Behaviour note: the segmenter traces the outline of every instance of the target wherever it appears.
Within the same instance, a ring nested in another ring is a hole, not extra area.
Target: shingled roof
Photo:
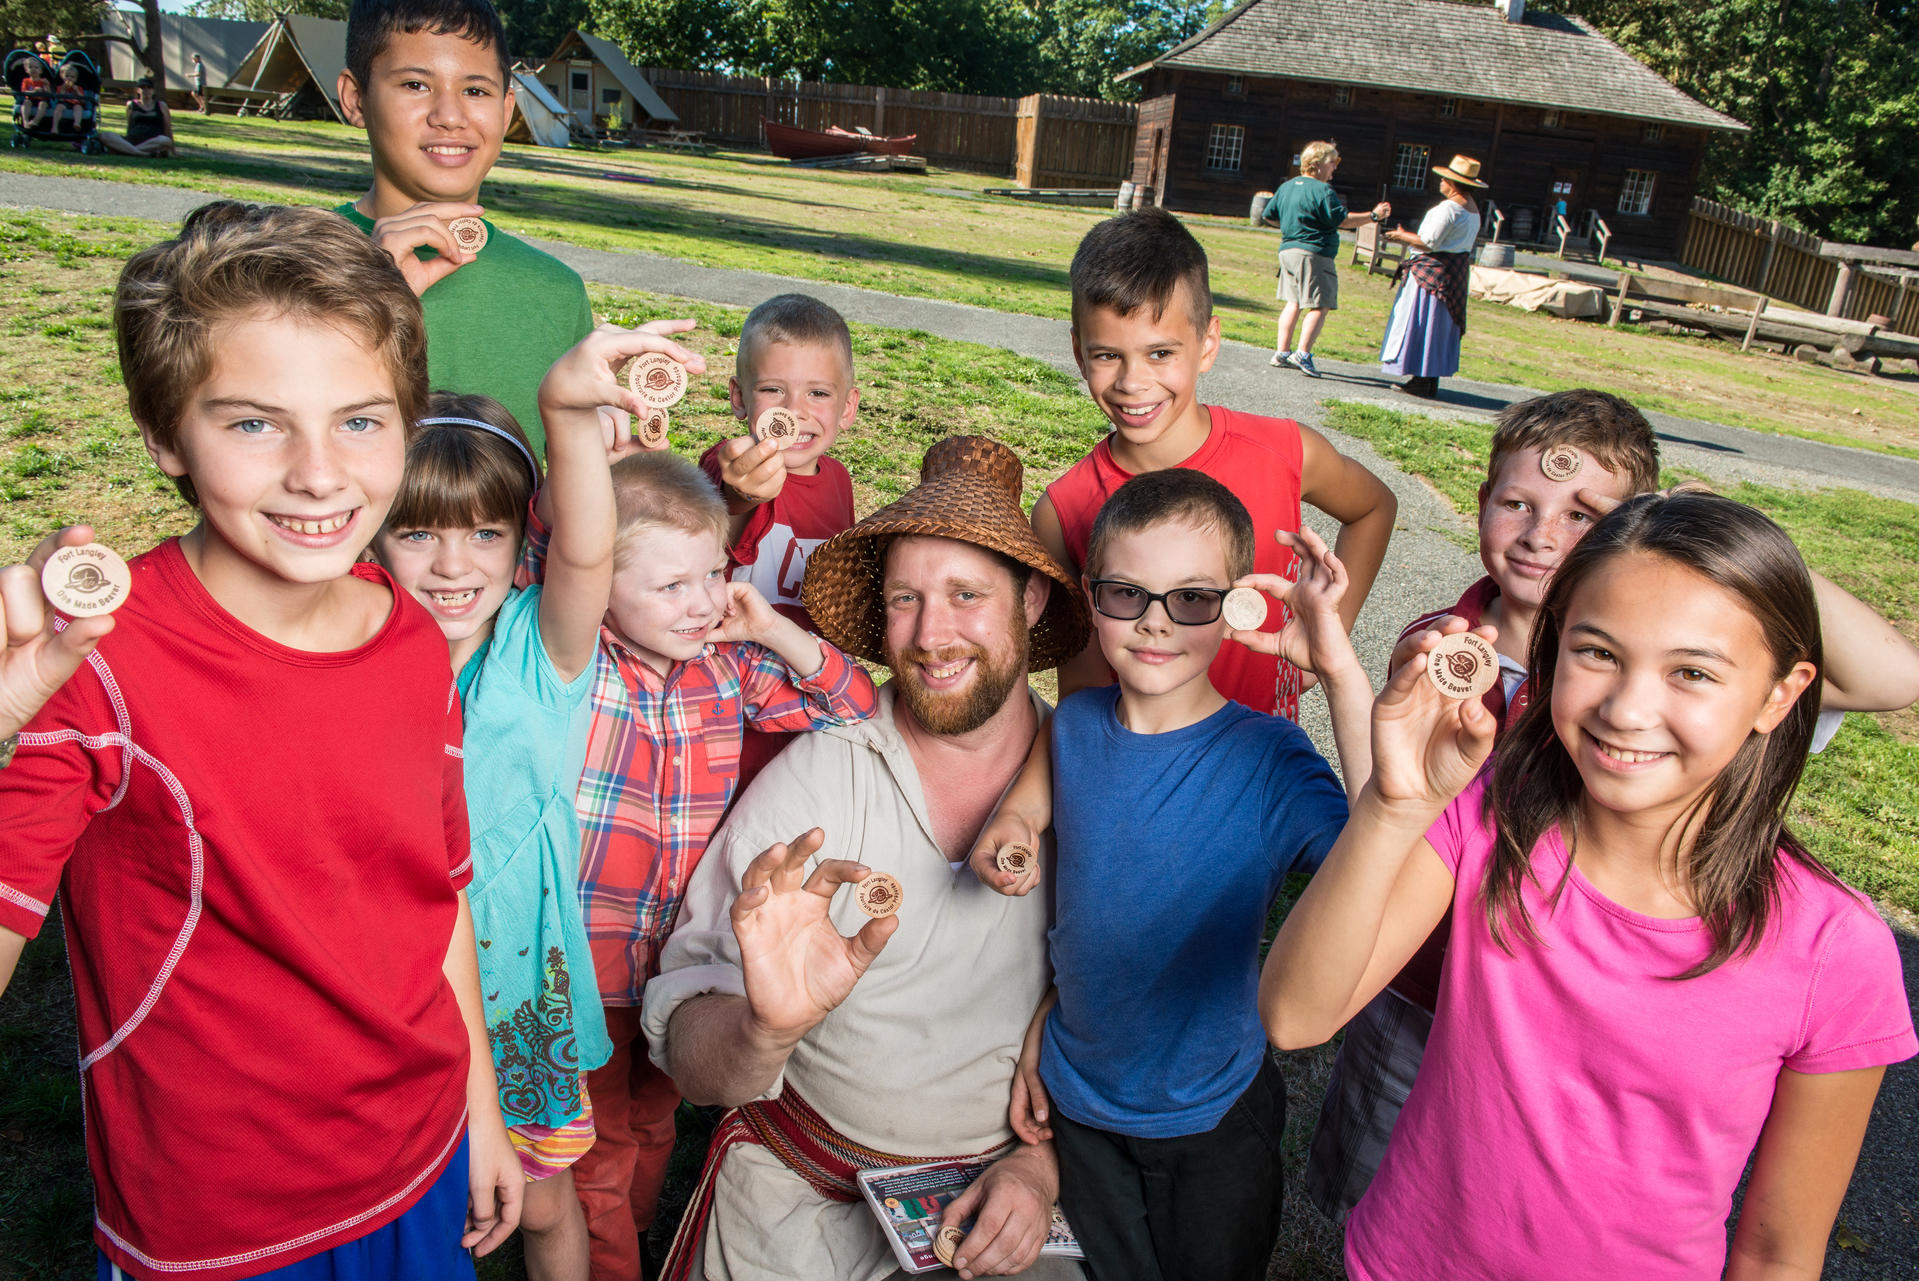
[[[1156,67],[1327,82],[1513,103],[1679,124],[1711,130],[1745,131],[1747,126],[1692,99],[1577,17],[1525,11],[1523,23],[1510,22],[1490,4],[1459,3],[1454,0],[1249,0],[1203,32],[1155,60],[1120,75],[1127,80]]]

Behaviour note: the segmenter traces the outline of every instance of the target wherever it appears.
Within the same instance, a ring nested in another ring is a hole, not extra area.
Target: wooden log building
[[[1195,37],[1119,78],[1138,81],[1142,90],[1131,178],[1145,198],[1179,211],[1244,214],[1255,191],[1272,189],[1296,173],[1301,147],[1317,138],[1334,141],[1343,159],[1332,183],[1353,209],[1391,200],[1395,219],[1413,226],[1438,195],[1431,167],[1462,153],[1481,160],[1490,195],[1507,217],[1504,239],[1547,240],[1559,200],[1578,235],[1603,216],[1619,249],[1637,256],[1674,257],[1678,253],[1708,136],[1715,131],[1744,133],[1748,127],[1693,100],[1576,17],[1526,11],[1523,0],[1250,0]]]

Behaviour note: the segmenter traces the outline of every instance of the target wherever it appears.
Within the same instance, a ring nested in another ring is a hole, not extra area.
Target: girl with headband
[[[550,470],[544,478],[523,430],[504,406],[486,396],[436,393],[407,450],[405,479],[372,552],[400,586],[426,608],[446,636],[463,712],[466,794],[474,872],[469,894],[478,949],[483,1010],[499,1083],[501,1108],[529,1183],[521,1221],[530,1276],[585,1280],[589,1242],[570,1167],[594,1142],[592,1111],[583,1076],[611,1053],[577,892],[581,836],[573,799],[584,762],[599,627],[611,593],[615,511],[608,456],[631,446],[605,437],[600,405],[646,412],[613,374],[630,357],[651,349],[697,360],[653,333],[602,326],[554,365],[539,388]],[[551,537],[543,585],[514,586],[531,504],[536,495]]]

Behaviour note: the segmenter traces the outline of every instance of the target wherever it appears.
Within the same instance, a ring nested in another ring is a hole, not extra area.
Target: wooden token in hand
[[[1248,631],[1258,629],[1266,619],[1268,612],[1266,597],[1262,593],[1250,588],[1234,588],[1225,596],[1222,607],[1222,613],[1229,627],[1236,630]]]
[[[111,549],[98,543],[58,548],[49,558],[42,571],[41,582],[46,599],[71,617],[87,617],[111,613],[122,605],[130,594],[131,574],[125,562]]]
[[[1035,852],[1024,843],[1014,842],[1002,846],[995,855],[995,864],[1000,871],[1016,876],[1022,876],[1035,865]]]
[[[470,216],[451,219],[446,228],[459,249],[469,254],[476,254],[486,246],[489,234],[485,223],[479,218]]]
[[[685,395],[688,379],[685,367],[664,353],[646,352],[636,357],[625,366],[621,376],[635,395],[644,403],[653,408],[666,409],[679,402]]]
[[[797,441],[799,434],[799,421],[796,415],[784,407],[774,406],[762,413],[753,425],[752,432],[756,439],[762,442],[772,441],[776,449],[783,451],[792,447]]]
[[[899,881],[888,873],[870,872],[855,888],[855,902],[862,912],[873,918],[882,918],[896,913],[903,900],[903,890]]]
[[[659,448],[668,438],[670,422],[666,409],[653,408],[643,417],[634,419],[632,431],[634,441],[649,449]]]
[[[1559,446],[1545,452],[1540,459],[1540,470],[1551,481],[1562,482],[1570,479],[1579,472],[1584,460],[1579,451],[1569,446]]]
[[[1428,656],[1427,676],[1441,692],[1453,699],[1478,698],[1486,693],[1499,678],[1498,656],[1489,642],[1475,633],[1466,632],[1445,637]]]
[[[934,1251],[940,1262],[949,1268],[953,1267],[957,1250],[965,1238],[965,1233],[957,1225],[949,1225],[940,1229],[935,1238],[933,1245]]]

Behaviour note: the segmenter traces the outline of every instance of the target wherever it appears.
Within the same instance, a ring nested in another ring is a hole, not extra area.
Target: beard
[[[958,736],[980,728],[999,712],[1016,687],[1024,682],[1029,655],[1030,632],[1022,609],[1015,609],[1009,622],[1010,635],[997,654],[971,644],[958,644],[930,652],[914,648],[888,649],[886,658],[897,679],[898,695],[916,722],[929,733],[940,736]],[[974,678],[963,688],[948,693],[930,690],[920,678],[917,664],[935,666],[967,658],[975,659]]]

